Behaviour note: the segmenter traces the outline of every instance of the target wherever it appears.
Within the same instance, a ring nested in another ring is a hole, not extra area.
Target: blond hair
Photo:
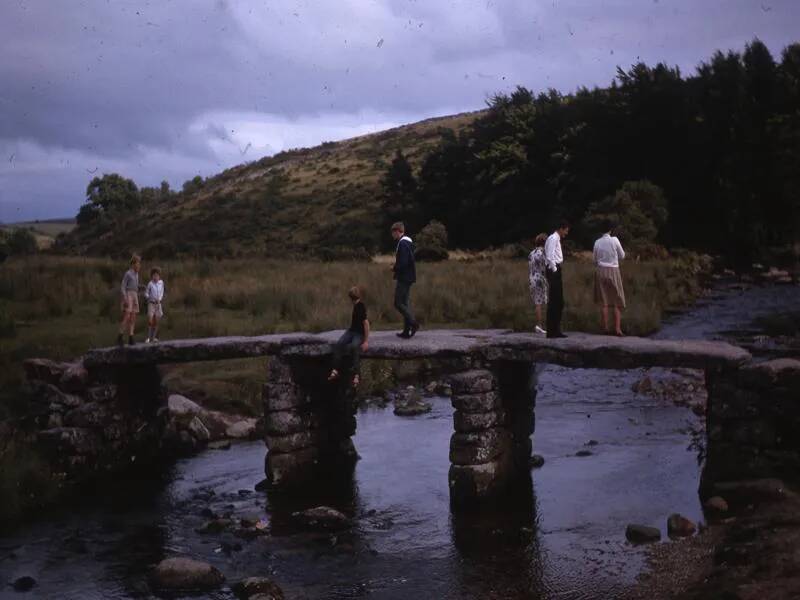
[[[548,236],[546,233],[541,233],[536,236],[534,243],[536,248],[537,247],[544,246]]]
[[[348,291],[348,296],[353,300],[357,300],[362,299],[362,291],[359,286],[352,286]]]
[[[130,259],[130,265],[132,266],[138,263],[141,263],[141,258],[138,254],[133,254]]]

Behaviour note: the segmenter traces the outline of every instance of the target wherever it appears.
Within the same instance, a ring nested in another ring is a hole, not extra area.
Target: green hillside
[[[432,119],[338,142],[327,142],[312,148],[292,150],[229,169],[205,180],[196,179],[185,184],[183,191],[160,196],[147,202],[140,208],[108,218],[104,216],[75,229],[58,248],[69,253],[120,256],[138,252],[153,259],[187,255],[227,257],[245,255],[285,256],[313,254],[317,256],[343,257],[364,254],[384,243],[383,218],[380,211],[383,193],[381,180],[397,151],[401,150],[413,166],[418,167],[430,151],[438,146],[445,131],[459,131],[473,122],[482,111]]]
[[[52,247],[56,238],[61,234],[68,234],[75,226],[75,219],[49,219],[47,220],[40,220],[7,224],[0,224],[0,231],[5,231],[9,233],[16,229],[28,229],[33,234],[40,249],[48,249]]]

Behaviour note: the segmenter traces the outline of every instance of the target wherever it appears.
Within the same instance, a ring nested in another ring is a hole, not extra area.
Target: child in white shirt
[[[159,322],[163,315],[162,303],[164,296],[164,283],[161,279],[161,270],[157,267],[151,268],[151,280],[148,284],[146,289],[145,296],[148,306],[147,312],[149,328],[146,343],[155,342],[159,342],[157,337]]]

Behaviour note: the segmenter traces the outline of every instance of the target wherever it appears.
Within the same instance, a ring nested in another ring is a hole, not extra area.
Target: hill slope
[[[384,242],[383,219],[380,211],[382,192],[380,181],[398,149],[402,150],[412,165],[418,167],[430,150],[440,142],[444,130],[458,131],[470,125],[483,111],[431,119],[338,142],[327,142],[317,147],[288,151],[229,169],[204,181],[198,190],[173,194],[168,200],[146,206],[140,213],[116,220],[111,228],[108,222],[76,228],[61,245],[67,251],[88,254],[123,255],[138,251],[151,259],[168,258],[177,255],[225,256],[250,255],[299,255],[311,252],[321,256],[345,256],[375,248]]]

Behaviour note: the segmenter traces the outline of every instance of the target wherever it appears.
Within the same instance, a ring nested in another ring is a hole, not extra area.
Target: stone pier
[[[449,481],[451,504],[456,508],[475,506],[503,495],[520,476],[528,472],[534,426],[535,386],[532,381],[532,369],[530,363],[501,362],[487,368],[463,372],[451,377],[454,431],[451,439]]]
[[[354,392],[342,381],[334,383],[327,382],[328,361],[318,358],[296,357],[289,359],[278,356],[271,359],[268,366],[268,380],[263,389],[265,440],[268,450],[265,467],[267,478],[273,486],[290,487],[306,484],[313,480],[319,469],[333,466],[342,467],[352,465],[357,455],[351,438],[356,430],[356,411],[357,403]]]
[[[793,481],[800,478],[800,359],[777,359],[765,362],[748,364],[740,367],[707,370],[708,407],[707,414],[707,456],[701,488],[709,490],[714,482],[769,477],[778,477]]]

